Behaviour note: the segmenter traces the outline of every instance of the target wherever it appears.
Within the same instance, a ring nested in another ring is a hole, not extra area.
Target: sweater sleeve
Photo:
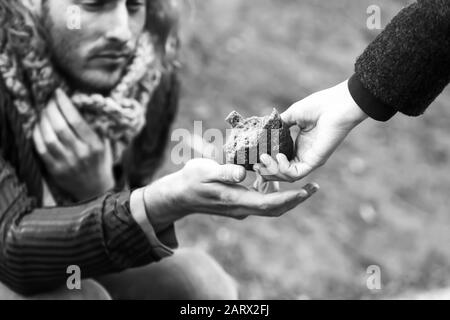
[[[159,241],[165,241],[155,237],[154,232],[146,233],[133,218],[130,208],[130,192],[110,193],[96,199],[71,207],[36,208],[32,199],[28,197],[25,186],[20,183],[13,168],[0,157],[0,281],[18,293],[28,295],[45,292],[65,285],[68,277],[67,268],[73,265],[80,267],[82,278],[90,278],[144,265],[161,259],[172,254],[171,249]]]
[[[387,121],[398,112],[411,116],[417,116],[423,113],[427,108],[445,88],[450,80],[450,0],[419,0],[403,10],[389,23],[385,29],[367,48],[357,60],[355,68],[355,74],[349,79],[349,90],[355,101],[365,113],[376,120]]]
[[[153,96],[147,108],[146,117],[146,124],[142,131],[134,140],[130,148],[126,151],[123,162],[119,169],[117,177],[119,187],[123,187],[124,184],[132,190],[150,184],[156,171],[162,163],[166,146],[169,138],[171,125],[177,115],[180,89],[180,84],[177,73],[174,70],[163,74],[161,82],[155,91]],[[178,243],[174,224],[155,235],[158,240],[172,248],[178,248]],[[133,217],[145,231],[148,236],[154,234],[149,231],[150,225],[146,213],[141,215],[138,214]]]

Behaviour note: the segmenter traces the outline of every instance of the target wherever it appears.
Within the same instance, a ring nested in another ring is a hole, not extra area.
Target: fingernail
[[[320,188],[318,184],[314,183],[309,183],[311,184],[307,184],[303,189],[307,191],[306,192],[310,195],[311,195],[317,192]]]
[[[57,88],[56,91],[57,96],[60,100],[61,99],[65,97],[65,93],[61,88]]]
[[[269,155],[265,154],[264,154],[260,156],[261,161],[266,164],[268,164],[270,162],[271,158]]]
[[[277,156],[282,158],[288,160],[287,156],[283,153],[282,154],[281,152],[277,154]]]
[[[240,181],[242,180],[243,172],[241,168],[236,168],[233,173],[234,180],[239,182]]]

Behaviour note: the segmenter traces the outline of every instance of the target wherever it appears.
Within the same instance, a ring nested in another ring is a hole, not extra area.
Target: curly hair
[[[6,44],[10,47],[6,50],[11,50],[17,53],[25,53],[33,39],[37,34],[44,39],[48,36],[40,17],[33,13],[22,1],[34,1],[32,0],[0,0],[0,52],[4,52]],[[177,9],[177,0],[147,0],[147,17],[145,29],[153,35],[156,41],[156,45],[160,53],[166,54],[166,46],[167,40],[171,37],[178,42],[179,13]],[[45,6],[48,0],[42,0],[41,5]],[[33,48],[36,50],[45,50],[45,48]],[[47,53],[40,51],[39,55]]]
[[[174,36],[178,36],[179,18],[178,0],[147,0],[147,18],[146,29],[156,36],[161,44],[164,44],[170,35]]]
[[[7,87],[14,97],[16,107],[24,118],[24,127],[29,137],[38,117],[50,97],[58,87],[70,94],[72,101],[92,127],[100,133],[115,140],[123,140],[128,142],[143,128],[145,107],[158,83],[162,72],[170,72],[173,52],[167,52],[167,41],[177,37],[178,22],[173,0],[147,0],[147,19],[144,32],[139,42],[134,60],[128,67],[120,82],[111,92],[109,96],[102,96],[98,94],[86,94],[72,90],[58,74],[53,67],[50,57],[48,35],[42,20],[45,16],[41,13],[47,0],[0,0],[0,73]]]
[[[4,0],[0,2],[0,52],[6,52],[14,51],[18,53],[24,52],[32,39],[35,33],[31,25],[39,25],[37,24],[32,24],[28,23],[32,17],[27,9],[21,1]]]

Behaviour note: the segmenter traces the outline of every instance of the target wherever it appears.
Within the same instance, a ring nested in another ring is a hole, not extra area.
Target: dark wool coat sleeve
[[[357,60],[355,68],[355,74],[349,79],[349,89],[356,103],[371,117],[377,120],[384,121],[389,120],[397,111],[412,116],[417,116],[423,113],[426,109],[444,89],[450,81],[450,0],[420,0],[404,9],[389,23],[385,29],[367,48]]]

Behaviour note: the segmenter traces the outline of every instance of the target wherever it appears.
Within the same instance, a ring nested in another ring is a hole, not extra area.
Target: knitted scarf
[[[99,94],[88,94],[74,90],[57,72],[51,62],[49,52],[48,43],[37,14],[24,3],[31,0],[0,0],[0,75],[13,98],[14,104],[23,120],[23,127],[28,138],[32,138],[32,131],[39,118],[42,111],[57,88],[63,89],[86,121],[99,135],[110,139],[113,147],[115,160],[119,161],[121,151],[141,130],[145,124],[145,109],[160,81],[161,71],[154,48],[152,36],[145,31],[139,39],[135,54],[118,85],[106,96]]]

